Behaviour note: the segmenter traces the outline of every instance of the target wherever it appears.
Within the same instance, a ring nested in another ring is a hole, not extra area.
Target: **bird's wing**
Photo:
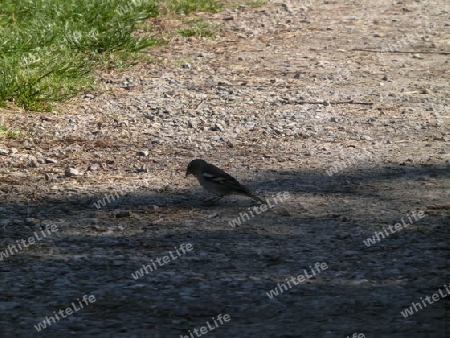
[[[203,173],[203,177],[206,181],[215,182],[216,184],[220,184],[241,193],[248,193],[249,191],[234,178],[230,175],[220,170],[220,172],[218,171],[214,173]]]

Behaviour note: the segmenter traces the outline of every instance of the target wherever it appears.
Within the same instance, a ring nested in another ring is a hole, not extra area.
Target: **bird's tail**
[[[250,192],[247,192],[246,195],[251,198],[261,203],[262,204],[266,204],[266,201],[263,200]]]

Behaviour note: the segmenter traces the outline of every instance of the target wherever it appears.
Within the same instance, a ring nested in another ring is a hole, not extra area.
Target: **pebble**
[[[100,165],[98,163],[94,163],[90,165],[88,169],[91,171],[96,171],[100,169]]]
[[[138,172],[143,173],[147,173],[149,172],[148,168],[146,164],[143,164],[139,167]]]
[[[34,218],[25,218],[24,223],[27,226],[33,227],[37,226],[40,226],[40,221],[38,219]]]
[[[49,158],[45,158],[45,163],[51,164],[55,164],[59,162],[55,159]]]
[[[78,170],[74,168],[67,168],[65,171],[65,176],[68,177],[78,176],[80,175]]]
[[[143,156],[147,157],[149,155],[149,151],[145,150],[141,150],[143,151],[138,151],[136,152],[137,156]]]
[[[127,210],[123,210],[115,214],[115,218],[120,218],[129,217],[131,216],[131,212]]]

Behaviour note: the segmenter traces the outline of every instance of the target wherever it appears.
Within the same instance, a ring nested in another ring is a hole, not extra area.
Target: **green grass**
[[[228,7],[231,8],[238,8],[241,6],[245,6],[253,8],[257,8],[267,4],[267,0],[240,0],[242,1],[238,1],[230,3]]]
[[[190,37],[194,36],[205,37],[212,37],[216,33],[216,29],[200,18],[194,18],[196,19],[187,20],[186,23],[187,27],[183,28],[181,28],[177,30],[178,34],[184,37]]]
[[[20,131],[18,131],[8,129],[4,126],[1,123],[0,126],[0,136],[3,136],[7,138],[17,138],[23,135],[22,134]]]
[[[30,110],[47,111],[52,109],[52,102],[63,101],[82,90],[93,88],[94,84],[92,70],[97,67],[121,67],[139,58],[138,51],[149,46],[162,44],[164,40],[147,37],[139,37],[132,34],[138,24],[149,18],[170,12],[184,15],[194,11],[217,11],[221,6],[213,0],[78,0],[0,0],[0,107],[11,103]],[[199,24],[195,29],[205,36],[208,27]]]
[[[212,0],[169,0],[161,2],[164,3],[164,7],[170,12],[181,15],[186,15],[190,13],[199,11],[204,12],[216,12],[222,9],[222,5],[218,1]]]
[[[248,0],[243,3],[250,7],[260,7],[268,2],[265,0]]]

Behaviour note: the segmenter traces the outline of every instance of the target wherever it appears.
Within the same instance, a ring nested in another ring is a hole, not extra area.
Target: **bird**
[[[210,192],[219,195],[210,201],[212,202],[216,202],[227,195],[244,195],[263,204],[266,204],[262,199],[256,196],[234,178],[223,170],[214,165],[207,162],[201,159],[196,159],[191,161],[188,165],[186,173],[186,177],[191,174],[196,177],[202,187]]]

